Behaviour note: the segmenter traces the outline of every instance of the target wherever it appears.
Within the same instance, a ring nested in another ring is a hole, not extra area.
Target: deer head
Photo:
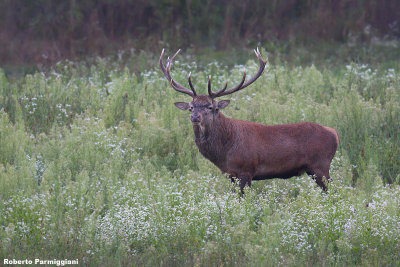
[[[166,67],[163,62],[164,52],[164,48],[162,51],[159,62],[162,70],[165,76],[176,91],[190,95],[194,99],[190,102],[175,102],[175,106],[182,110],[189,110],[191,113],[191,120],[194,125],[206,125],[212,122],[218,115],[220,110],[225,108],[229,104],[230,100],[215,101],[216,98],[234,93],[247,87],[260,77],[264,70],[266,64],[261,55],[258,48],[254,51],[260,63],[260,67],[255,76],[254,76],[245,83],[246,73],[244,72],[241,82],[237,86],[227,89],[228,81],[222,89],[216,92],[212,92],[211,85],[211,76],[208,80],[208,95],[198,95],[191,81],[191,73],[189,73],[188,79],[188,83],[190,87],[190,90],[179,83],[172,78],[170,72],[173,61],[180,51],[180,48],[170,59],[168,56]]]

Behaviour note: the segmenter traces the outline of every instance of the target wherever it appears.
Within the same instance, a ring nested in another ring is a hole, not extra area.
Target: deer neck
[[[193,125],[194,132],[195,136],[195,141],[197,146],[202,154],[207,158],[218,166],[218,163],[224,160],[226,153],[234,140],[234,134],[235,134],[233,125],[230,119],[226,117],[221,113],[217,114],[209,125]]]

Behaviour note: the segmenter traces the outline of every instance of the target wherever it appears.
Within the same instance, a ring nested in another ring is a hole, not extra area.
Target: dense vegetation
[[[230,105],[224,112],[227,116],[270,124],[312,121],[337,129],[342,141],[331,168],[332,183],[327,194],[322,193],[313,180],[306,176],[284,180],[257,181],[241,199],[234,185],[196,150],[188,115],[172,105],[176,101],[188,101],[187,97],[172,90],[156,65],[158,56],[146,52],[124,51],[114,57],[90,59],[84,62],[61,62],[48,71],[11,78],[0,72],[0,258],[31,259],[79,259],[79,263],[93,266],[144,265],[237,265],[241,266],[290,265],[396,265],[400,260],[400,70],[397,58],[383,57],[367,48],[357,48],[364,61],[346,63],[346,58],[333,55],[325,60],[302,49],[296,50],[288,63],[280,54],[273,54],[264,74],[254,85],[232,96]],[[211,72],[215,86],[222,86],[226,80],[237,84],[244,69],[251,76],[258,68],[254,55],[242,51],[225,65],[219,56],[213,60],[188,53],[181,54],[173,70],[174,77],[184,85],[190,70],[196,87],[205,92],[207,77]],[[234,62],[241,62],[240,58],[248,58],[245,64],[227,67]],[[304,63],[304,57],[319,64]],[[346,52],[347,47],[338,47],[336,51]],[[231,52],[222,53],[224,58],[231,57]]]

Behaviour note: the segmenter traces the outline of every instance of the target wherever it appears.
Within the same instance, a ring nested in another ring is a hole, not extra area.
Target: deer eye
[[[209,106],[208,109],[211,110],[214,108],[211,106]]]
[[[189,109],[189,111],[193,111],[193,107],[191,107],[193,106],[189,107],[188,111]]]

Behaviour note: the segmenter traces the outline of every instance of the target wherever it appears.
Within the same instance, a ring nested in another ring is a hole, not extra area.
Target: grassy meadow
[[[140,51],[123,51],[107,58],[93,58],[80,62],[63,61],[47,70],[16,76],[0,73],[0,259],[79,259],[80,265],[95,266],[347,266],[398,266],[400,259],[400,68],[398,58],[382,58],[366,49],[359,49],[360,59],[335,56],[323,59],[301,49],[288,56],[273,52],[263,75],[252,86],[228,97],[232,102],[223,112],[226,116],[269,124],[311,121],[337,129],[341,142],[331,167],[332,182],[326,195],[307,175],[286,180],[255,181],[241,199],[236,186],[211,163],[202,157],[195,146],[189,114],[179,110],[172,104],[177,101],[190,101],[189,97],[178,93],[171,88],[157,66],[158,55]],[[179,55],[172,70],[173,77],[185,86],[189,71],[197,91],[205,93],[208,74],[212,75],[214,88],[222,87],[226,80],[231,85],[238,83],[244,70],[251,77],[258,69],[258,63],[251,51],[241,52],[243,56],[233,56],[233,51],[219,52],[207,57],[204,52],[193,55],[190,51]],[[260,50],[266,59],[269,50],[265,47]],[[167,48],[168,56],[176,51]]]

